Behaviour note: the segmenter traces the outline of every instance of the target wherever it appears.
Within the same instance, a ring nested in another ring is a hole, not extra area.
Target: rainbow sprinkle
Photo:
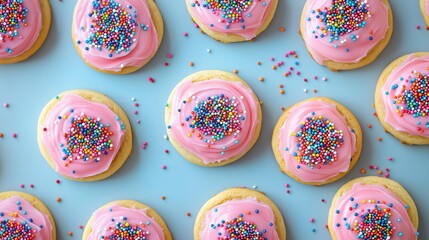
[[[315,38],[323,38],[328,37],[330,42],[338,41],[342,44],[347,43],[347,38],[339,39],[343,36],[350,33],[350,40],[355,43],[359,38],[359,36],[352,33],[366,26],[368,18],[371,18],[370,6],[367,1],[353,0],[332,0],[330,8],[326,7],[323,9],[311,10],[311,14],[315,14],[315,19],[323,24],[322,26],[317,26],[313,33]],[[307,21],[311,21],[311,17],[307,17]],[[334,44],[334,48],[338,48],[338,44]],[[349,52],[348,47],[345,52]],[[369,39],[372,40],[372,35]]]
[[[225,29],[229,29],[230,25],[236,23],[244,23],[243,13],[253,4],[254,0],[204,0],[202,7],[207,9],[211,11],[215,14],[221,13],[221,18],[220,22],[225,23]],[[191,7],[200,6],[199,0],[196,0],[191,3]],[[246,25],[242,25],[243,30]],[[247,16],[249,17],[252,15],[248,14]]]
[[[413,72],[413,75],[409,77],[406,81],[410,83],[410,86],[408,87],[404,84],[400,90],[400,92],[394,96],[394,102],[393,102],[396,106],[397,111],[402,117],[405,113],[407,115],[411,115],[414,117],[429,116],[429,76],[424,74]],[[392,90],[394,90],[398,87],[396,84],[392,86]],[[402,103],[403,107],[399,105]]]
[[[25,28],[28,24],[26,20],[28,9],[23,6],[23,0],[2,0],[0,3],[0,44],[5,42],[8,39],[12,41],[15,37],[19,35],[19,31],[20,23],[24,23]],[[11,48],[7,48],[6,51],[12,52]]]
[[[297,161],[312,168],[316,165],[319,169],[323,165],[329,165],[338,160],[336,149],[340,147],[343,143],[343,135],[342,130],[335,129],[334,123],[331,122],[326,118],[322,116],[314,117],[315,116],[306,118],[306,120],[301,123],[300,130],[296,133],[292,133],[292,135],[298,138],[296,146],[297,151],[293,153]],[[311,115],[315,115],[314,111]]]
[[[110,227],[106,230],[111,233],[110,235],[102,236],[101,239],[118,240],[144,240],[148,239],[149,231],[146,231],[137,225],[132,226],[132,225],[125,221],[123,222],[117,222],[115,227]]]
[[[351,230],[357,233],[356,239],[373,240],[371,239],[385,240],[390,239],[394,231],[394,227],[389,219],[391,216],[391,208],[382,209],[375,206],[375,208],[371,210],[369,208],[361,217],[362,222],[357,222],[359,221],[355,219],[354,226]]]
[[[113,150],[113,144],[109,137],[113,135],[113,132],[109,131],[109,124],[102,124],[100,118],[87,117],[85,114],[80,114],[82,115],[70,118],[71,125],[68,130],[64,134],[64,138],[68,146],[61,144],[62,150],[65,155],[63,158],[64,161],[69,160],[69,163],[75,160],[80,160],[87,161],[95,159],[96,162],[100,161],[100,155],[106,155]]]
[[[127,52],[131,50],[131,46],[135,40],[134,37],[139,26],[135,18],[137,17],[135,9],[132,14],[127,12],[125,8],[120,4],[112,0],[92,0],[92,10],[88,15],[91,19],[91,23],[89,31],[90,34],[85,43],[90,46],[96,48],[101,51],[104,48],[110,52],[108,57],[112,57],[114,53],[119,54],[124,51]],[[139,25],[145,31],[149,30],[147,26],[143,24]],[[133,6],[128,6],[128,9],[132,10]],[[85,49],[90,50],[87,46]]]
[[[343,211],[343,213],[339,209],[335,210],[335,214],[346,214],[340,218],[343,222],[343,226],[346,230],[351,231],[351,235],[354,235],[356,239],[371,240],[378,240],[401,239],[404,235],[400,227],[402,220],[399,216],[392,220],[392,209],[394,209],[394,204],[379,200],[369,199],[356,200],[354,197],[349,197],[349,204]],[[339,222],[335,223],[335,227],[338,228],[342,226]],[[410,207],[406,204],[399,206],[407,209]],[[419,232],[415,232],[416,236],[419,237]],[[351,215],[348,219],[347,215]],[[395,238],[396,235],[400,238]],[[381,206],[387,206],[382,208]]]
[[[322,12],[322,20],[326,27],[326,31],[329,32],[330,40],[338,40],[338,37],[365,27],[367,18],[370,17],[369,7],[370,6],[363,1],[359,0],[333,0],[330,7],[326,12]]]
[[[203,101],[197,103],[190,115],[185,119],[189,122],[189,127],[193,129],[198,129],[203,136],[211,136],[212,141],[220,140],[227,136],[239,134],[241,130],[241,121],[245,121],[245,117],[240,114],[237,108],[239,103],[236,101],[235,97],[231,98],[227,97],[222,94],[209,97]]]
[[[242,217],[237,217],[239,218],[234,218],[234,219],[225,223],[223,228],[224,228],[226,236],[222,237],[218,237],[218,240],[223,240],[227,239],[236,240],[265,240],[262,236],[262,232],[258,231],[257,228],[256,224],[253,223],[248,221],[244,221]]]
[[[15,239],[31,240],[35,239],[35,235],[33,230],[32,229],[25,220],[21,223],[22,222],[18,222],[14,219],[12,220],[7,218],[7,219],[2,220],[0,223],[0,239],[10,240]]]

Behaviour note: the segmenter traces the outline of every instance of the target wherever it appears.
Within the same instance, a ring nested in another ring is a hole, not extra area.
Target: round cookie
[[[300,31],[302,37],[310,54],[315,60],[319,64],[327,66],[331,71],[356,69],[367,65],[374,61],[387,45],[391,37],[393,30],[393,17],[391,8],[388,0],[374,0],[358,1],[336,0],[307,0],[301,16]]]
[[[38,140],[40,151],[51,167],[60,174],[69,179],[79,181],[95,181],[107,178],[116,172],[123,164],[126,161],[132,150],[132,133],[130,124],[126,114],[117,104],[105,95],[93,91],[83,90],[73,90],[61,93],[47,104],[41,112],[38,123]]]
[[[127,74],[136,71],[148,63],[156,53],[162,41],[164,28],[161,14],[154,0],[114,0],[110,1],[102,0],[79,0],[76,5],[73,16],[72,31],[72,37],[76,50],[85,63],[94,69],[101,72],[113,74]]]
[[[429,65],[429,52],[420,52],[403,56],[397,59],[385,68],[378,81],[375,93],[375,108],[379,119],[385,130],[405,144],[417,144],[415,145],[429,144],[429,75],[429,71],[427,68]]]
[[[1,227],[0,236],[1,239],[21,239],[21,238],[37,240],[56,240],[56,229],[55,222],[49,210],[44,203],[34,196],[26,193],[13,191],[0,192],[0,223]],[[12,232],[8,231],[9,228]]]
[[[185,0],[188,11],[195,23],[199,26],[202,31],[214,39],[221,42],[227,43],[248,41],[253,39],[268,27],[275,13],[278,4],[278,0],[250,0],[246,1],[240,0],[223,0],[219,1],[207,0]]]
[[[406,190],[399,184],[392,180],[385,178],[370,176],[355,179],[347,183],[340,188],[334,197],[332,203],[329,213],[328,226],[333,240],[348,239],[358,239],[397,240],[403,239],[412,240],[416,240],[419,234],[417,230],[419,222],[417,208],[412,198]]]
[[[194,230],[194,240],[217,239],[230,239],[229,236],[235,235],[237,239],[259,239],[282,240],[286,240],[286,230],[284,221],[281,213],[277,206],[264,194],[260,192],[243,188],[231,188],[219,193],[205,203],[197,215]],[[228,227],[228,222],[238,228]]]
[[[81,240],[104,239],[121,239],[126,235],[131,239],[146,239],[145,237],[149,236],[148,239],[165,240],[172,240],[171,234],[166,224],[159,214],[149,207],[139,202],[131,200],[121,200],[117,201],[111,202],[101,207],[93,213],[86,226]]]
[[[257,140],[261,129],[262,115],[259,100],[246,82],[234,74],[222,71],[212,70],[205,70],[190,75],[181,81],[173,90],[166,105],[165,116],[165,123],[167,127],[167,133],[171,143],[183,157],[192,163],[203,166],[212,167],[225,165],[237,160],[250,150]]]
[[[319,97],[305,100],[294,105],[285,110],[274,128],[272,140],[272,148],[276,159],[282,171],[297,181],[305,184],[314,185],[321,185],[333,182],[345,176],[355,165],[359,159],[362,146],[362,132],[359,123],[353,114],[345,107],[339,103],[328,98]]]
[[[429,27],[429,1],[427,0],[420,0],[420,5],[421,11],[425,20],[426,23]]]
[[[38,51],[43,44],[49,32],[51,23],[51,8],[48,0],[24,0],[20,1],[10,0],[5,0],[0,2],[0,31],[0,64],[10,64],[20,62],[25,60]]]

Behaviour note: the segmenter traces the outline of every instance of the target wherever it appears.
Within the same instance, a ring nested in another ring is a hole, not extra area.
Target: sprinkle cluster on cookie
[[[357,42],[360,36],[353,34],[353,32],[365,27],[367,19],[371,17],[370,6],[367,1],[351,0],[332,0],[330,7],[323,9],[311,9],[311,17],[307,17],[307,21],[315,21],[320,22],[312,32],[315,39],[316,38],[327,39],[326,41],[333,44],[334,49],[338,47],[338,43],[342,44],[348,41]],[[369,36],[369,40],[373,40],[373,38]],[[345,52],[349,52],[348,47]]]
[[[90,18],[91,24],[88,29],[84,29],[84,27],[80,27],[80,30],[89,32],[88,38],[83,41],[86,45],[85,49],[87,52],[90,48],[94,48],[100,51],[104,49],[108,51],[108,56],[113,58],[113,54],[119,54],[122,52],[129,52],[132,46],[136,40],[135,37],[138,26],[147,32],[148,26],[142,23],[138,23],[136,19],[137,17],[137,10],[131,5],[125,6],[113,0],[93,0],[91,4],[92,8],[86,17]],[[82,44],[82,40],[77,40],[77,44]]]
[[[249,209],[247,212],[241,213],[234,217],[230,219],[221,219],[219,222],[211,223],[210,228],[215,231],[218,231],[218,240],[235,239],[241,239],[264,240],[268,240],[264,235],[268,230],[252,222],[252,215],[255,215],[255,218],[260,213],[260,209]],[[273,222],[269,222],[271,223],[267,223],[269,227],[275,227]],[[214,213],[218,212],[218,208],[213,208]]]
[[[416,130],[421,133],[425,133],[429,128],[429,122],[422,122],[418,120],[421,117],[425,117],[429,116],[429,76],[426,74],[414,71],[412,71],[408,76],[402,77],[395,83],[390,87],[390,91],[385,91],[385,95],[394,94],[394,100],[390,103],[394,105],[397,114],[401,117],[408,115],[413,117],[416,119],[415,126]],[[400,88],[398,84],[402,84]]]
[[[24,0],[2,0],[0,3],[0,47],[8,41],[12,41],[16,38],[20,38],[24,37],[20,34],[20,27],[27,27],[29,23],[28,24],[27,19],[28,9],[24,5]],[[13,50],[6,46],[5,51],[12,54]]]
[[[298,138],[296,146],[296,152],[293,153],[298,162],[312,168],[320,168],[324,165],[329,165],[338,160],[337,154],[337,150],[343,143],[343,135],[342,130],[336,129],[334,123],[322,115],[314,117],[315,112],[312,112],[313,117],[308,117],[300,124],[300,131],[291,134]]]

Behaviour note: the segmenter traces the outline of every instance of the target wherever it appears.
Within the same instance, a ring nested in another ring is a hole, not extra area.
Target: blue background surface
[[[299,19],[304,0],[281,0],[271,26],[252,43],[221,44],[202,34],[192,24],[182,0],[158,0],[158,5],[164,17],[165,27],[164,39],[157,55],[146,67],[134,74],[123,76],[116,76],[99,73],[86,66],[75,51],[71,38],[71,21],[75,0],[51,1],[53,18],[50,34],[41,50],[24,63],[0,66],[0,103],[10,103],[10,108],[0,107],[0,130],[5,136],[0,141],[0,191],[13,190],[23,190],[37,196],[47,204],[56,219],[59,239],[80,239],[83,231],[79,229],[98,207],[110,201],[120,199],[134,199],[148,204],[162,215],[176,239],[192,239],[194,218],[205,201],[218,192],[230,187],[256,185],[258,190],[264,191],[280,208],[287,223],[287,239],[331,239],[324,227],[332,197],[338,188],[347,181],[362,176],[359,169],[366,168],[371,164],[379,165],[381,169],[390,168],[391,178],[401,183],[412,195],[419,209],[421,239],[429,239],[429,198],[428,188],[429,146],[405,146],[385,132],[373,114],[373,98],[375,86],[381,71],[393,60],[405,54],[417,51],[429,51],[429,32],[425,30],[417,0],[407,1],[391,0],[394,16],[394,33],[389,45],[374,63],[361,69],[345,72],[334,73],[319,65],[310,58],[298,33]],[[189,74],[202,69],[239,70],[239,76],[248,81],[263,103],[263,125],[260,139],[247,155],[235,163],[219,168],[204,168],[192,165],[182,158],[165,138],[164,103],[176,83]],[[119,171],[107,180],[89,183],[69,181],[56,174],[48,165],[39,152],[36,137],[37,121],[40,111],[48,101],[62,91],[70,89],[92,89],[108,95],[124,108],[132,124],[134,135],[134,150],[130,158]],[[364,137],[363,151],[359,162],[349,175],[338,182],[321,187],[306,186],[296,182],[279,171],[270,146],[272,130],[281,113],[281,107],[287,107],[297,102],[313,96],[328,96],[344,104],[355,114],[362,126]],[[283,73],[294,64],[295,59],[282,56],[290,50],[297,50],[301,76],[283,77]],[[271,57],[285,62],[285,66],[275,70],[271,69]],[[278,84],[283,84],[286,94],[280,95]],[[131,97],[136,98],[141,107],[134,107]],[[146,151],[139,147],[146,140],[148,144]],[[290,194],[286,193],[285,183],[290,184]],[[157,81],[153,84],[147,81],[150,76]],[[376,175],[376,170],[368,171],[367,175]],[[278,27],[286,27],[286,32],[279,32]],[[15,139],[10,136],[14,131],[19,136]],[[260,76],[265,78],[263,84],[257,80]],[[72,238],[67,235],[70,230],[75,234]],[[168,52],[175,56],[171,59],[167,59]],[[57,197],[63,198],[61,203],[55,202]],[[308,84],[303,81],[304,77],[310,78]],[[189,32],[189,37],[183,37],[183,32]],[[190,61],[195,63],[194,67],[187,66]],[[133,110],[139,110],[139,115],[133,115]],[[373,124],[373,129],[366,128],[367,124]],[[423,25],[421,30],[416,29],[417,24]],[[61,184],[55,184],[56,179],[61,179]],[[315,218],[315,223],[310,223],[309,218]],[[324,76],[329,79],[325,82],[320,79]],[[30,189],[29,184],[34,184],[36,188]],[[387,157],[393,157],[394,161],[388,161]],[[25,184],[25,188],[21,189],[19,184]],[[160,168],[165,163],[167,170]],[[315,74],[320,80],[312,79]],[[261,60],[261,67],[255,64]],[[308,93],[303,92],[304,87],[308,89]],[[141,118],[141,125],[135,122]],[[382,136],[382,143],[376,140]],[[169,155],[163,152],[169,148]],[[191,213],[191,217],[186,216],[187,211]],[[167,60],[169,67],[163,66]],[[166,201],[160,200],[164,194]]]

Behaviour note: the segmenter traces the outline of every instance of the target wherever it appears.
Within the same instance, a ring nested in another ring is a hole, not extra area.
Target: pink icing
[[[10,58],[18,56],[30,49],[37,39],[42,28],[42,19],[41,8],[39,0],[24,0],[23,3],[24,7],[28,9],[28,12],[26,17],[27,27],[25,27],[23,23],[19,23],[19,30],[18,28],[19,35],[15,36],[13,40],[6,39],[5,42],[2,42],[2,38],[0,33],[0,58]],[[12,53],[7,52],[5,48],[10,48],[12,51]]]
[[[332,218],[332,230],[337,238],[338,239],[356,239],[357,233],[354,231],[348,230],[346,223],[350,225],[352,229],[356,220],[361,223],[361,213],[363,213],[369,209],[374,209],[374,205],[382,209],[391,208],[391,215],[389,219],[393,227],[395,228],[390,240],[396,240],[405,239],[410,240],[417,239],[417,233],[410,219],[406,209],[407,205],[393,193],[388,189],[383,186],[377,185],[364,185],[357,183],[353,185],[352,189],[342,194],[335,204],[335,211],[339,211],[338,213],[334,212],[334,216]],[[358,212],[358,216],[354,215]],[[343,218],[347,218],[344,222]],[[398,236],[402,233],[402,237]],[[354,210],[349,210],[350,207]],[[391,207],[388,205],[392,204]]]
[[[0,221],[7,219],[22,223],[22,222],[26,222],[30,226],[32,230],[35,235],[35,240],[52,240],[52,235],[53,227],[51,222],[49,218],[46,214],[39,211],[32,205],[26,200],[19,196],[13,196],[0,201]],[[17,209],[22,206],[21,210]],[[15,212],[18,216],[16,218]],[[24,211],[26,212],[24,215]],[[29,220],[32,219],[32,221]]]
[[[187,79],[176,87],[174,96],[171,101],[170,132],[172,137],[186,149],[203,160],[207,164],[219,162],[229,159],[240,154],[250,146],[256,129],[256,125],[260,122],[258,118],[258,100],[255,98],[251,89],[245,86],[240,82],[233,82],[220,79],[212,79],[201,82],[192,82],[192,79]],[[238,111],[246,118],[241,123],[242,130],[236,135],[230,135],[216,142],[209,147],[195,133],[188,137],[188,135],[193,129],[189,127],[189,123],[185,120],[190,114],[197,102],[219,94],[223,94],[238,101]],[[186,105],[182,102],[186,100]],[[184,123],[183,127],[180,123]]]
[[[144,231],[149,231],[149,239],[154,240],[164,240],[165,238],[164,232],[161,226],[151,217],[147,216],[147,209],[141,209],[129,208],[121,206],[116,204],[111,205],[100,209],[93,213],[93,221],[91,225],[92,230],[87,239],[96,240],[103,239],[102,236],[107,236],[111,235],[111,229],[115,229],[116,224],[119,222],[126,222],[133,226],[139,225],[137,226]]]
[[[55,105],[46,116],[42,127],[47,129],[41,134],[41,140],[47,151],[54,163],[57,172],[65,176],[73,178],[81,178],[93,176],[107,171],[120,148],[125,133],[123,129],[123,125],[117,117],[118,116],[106,106],[100,103],[92,102],[85,99],[78,95],[72,94],[65,94]],[[94,159],[87,161],[80,159],[73,160],[67,167],[68,160],[64,161],[63,158],[64,154],[62,150],[61,144],[66,145],[67,143],[63,134],[67,132],[71,125],[70,118],[80,116],[83,112],[87,117],[100,118],[100,122],[104,124],[110,124],[109,129],[113,134],[110,138],[114,147],[107,155],[102,154],[98,163]],[[57,118],[61,115],[61,119]],[[73,112],[70,111],[72,108]]]
[[[321,101],[309,101],[298,105],[290,110],[289,115],[280,130],[279,141],[280,139],[279,149],[286,166],[286,170],[292,173],[303,181],[308,182],[324,182],[330,178],[337,176],[340,172],[346,172],[350,166],[350,160],[356,151],[356,136],[348,126],[344,117],[338,111],[335,105]],[[297,161],[293,154],[296,150],[296,146],[298,138],[290,135],[299,131],[302,120],[303,121],[308,117],[317,116],[321,115],[330,121],[335,124],[335,128],[342,131],[343,135],[343,144],[337,150],[338,161],[333,162],[331,165],[325,165],[320,168],[314,167],[313,169]],[[311,115],[314,111],[315,115]]]
[[[250,7],[243,12],[244,23],[233,23],[229,25],[229,28],[226,28],[226,22],[219,22],[223,20],[221,11],[214,12],[210,9],[208,9],[202,6],[206,0],[199,0],[200,6],[197,5],[193,6],[192,4],[196,2],[195,0],[186,0],[191,7],[193,13],[204,25],[217,32],[223,33],[236,34],[241,36],[248,40],[256,37],[258,31],[266,20],[268,16],[269,11],[272,6],[272,0],[254,0]],[[242,29],[243,24],[246,28]]]
[[[91,19],[88,15],[92,9],[92,4],[93,0],[79,0],[76,6],[74,14],[73,31],[74,39],[81,42],[77,45],[83,58],[90,64],[98,69],[117,72],[126,67],[139,67],[149,60],[156,53],[159,43],[158,37],[147,2],[140,0],[114,0],[121,4],[127,12],[133,15],[133,11],[136,10],[137,17],[133,18],[139,25],[133,38],[134,42],[130,47],[130,51],[117,53],[112,53],[112,57],[109,57],[109,51],[104,48],[101,51],[96,48],[84,43],[89,37],[88,29],[91,24]],[[148,29],[145,32],[140,26],[141,24],[145,24]],[[131,6],[134,8],[130,9],[126,6]],[[89,50],[84,49],[89,46]]]
[[[313,57],[320,65],[326,60],[331,60],[336,62],[351,63],[359,62],[363,58],[365,57],[372,48],[384,38],[386,33],[389,28],[388,15],[388,7],[380,0],[366,0],[370,7],[371,17],[368,17],[366,26],[357,30],[347,33],[340,37],[338,41],[329,42],[329,36],[314,38],[322,33],[320,29],[325,25],[316,17],[318,9],[322,10],[331,6],[332,0],[307,0],[306,7],[304,13],[302,35],[309,51]],[[356,42],[352,41],[351,34],[358,36]],[[348,40],[342,44],[342,40]],[[371,36],[373,40],[369,40]],[[334,48],[336,44],[338,48]],[[349,49],[348,53],[345,49]],[[311,13],[313,9],[315,12]]]
[[[256,226],[259,232],[266,230],[261,237],[271,240],[278,240],[279,238],[276,228],[274,214],[272,210],[267,204],[260,202],[255,198],[250,197],[245,199],[236,199],[225,202],[208,211],[204,217],[204,221],[200,233],[200,239],[204,240],[209,239],[220,239],[217,237],[228,237],[227,233],[224,228],[220,225],[223,221],[227,222],[240,217],[240,214],[243,214],[243,221],[253,222]],[[217,234],[221,232],[221,236]]]
[[[385,84],[380,89],[380,93],[382,97],[383,107],[386,113],[385,121],[392,126],[395,130],[405,132],[410,134],[429,138],[429,130],[424,126],[429,123],[429,116],[414,117],[410,115],[405,114],[401,117],[396,111],[395,104],[393,104],[394,96],[401,89],[403,85],[408,86],[411,84],[405,80],[401,81],[401,77],[404,79],[411,75],[412,71],[416,71],[425,74],[429,74],[428,68],[429,66],[429,54],[422,57],[418,57],[410,55],[400,66],[393,70],[386,80]],[[394,84],[398,85],[395,91],[391,89]],[[420,126],[421,131],[417,130]],[[417,125],[419,121],[421,124]]]

